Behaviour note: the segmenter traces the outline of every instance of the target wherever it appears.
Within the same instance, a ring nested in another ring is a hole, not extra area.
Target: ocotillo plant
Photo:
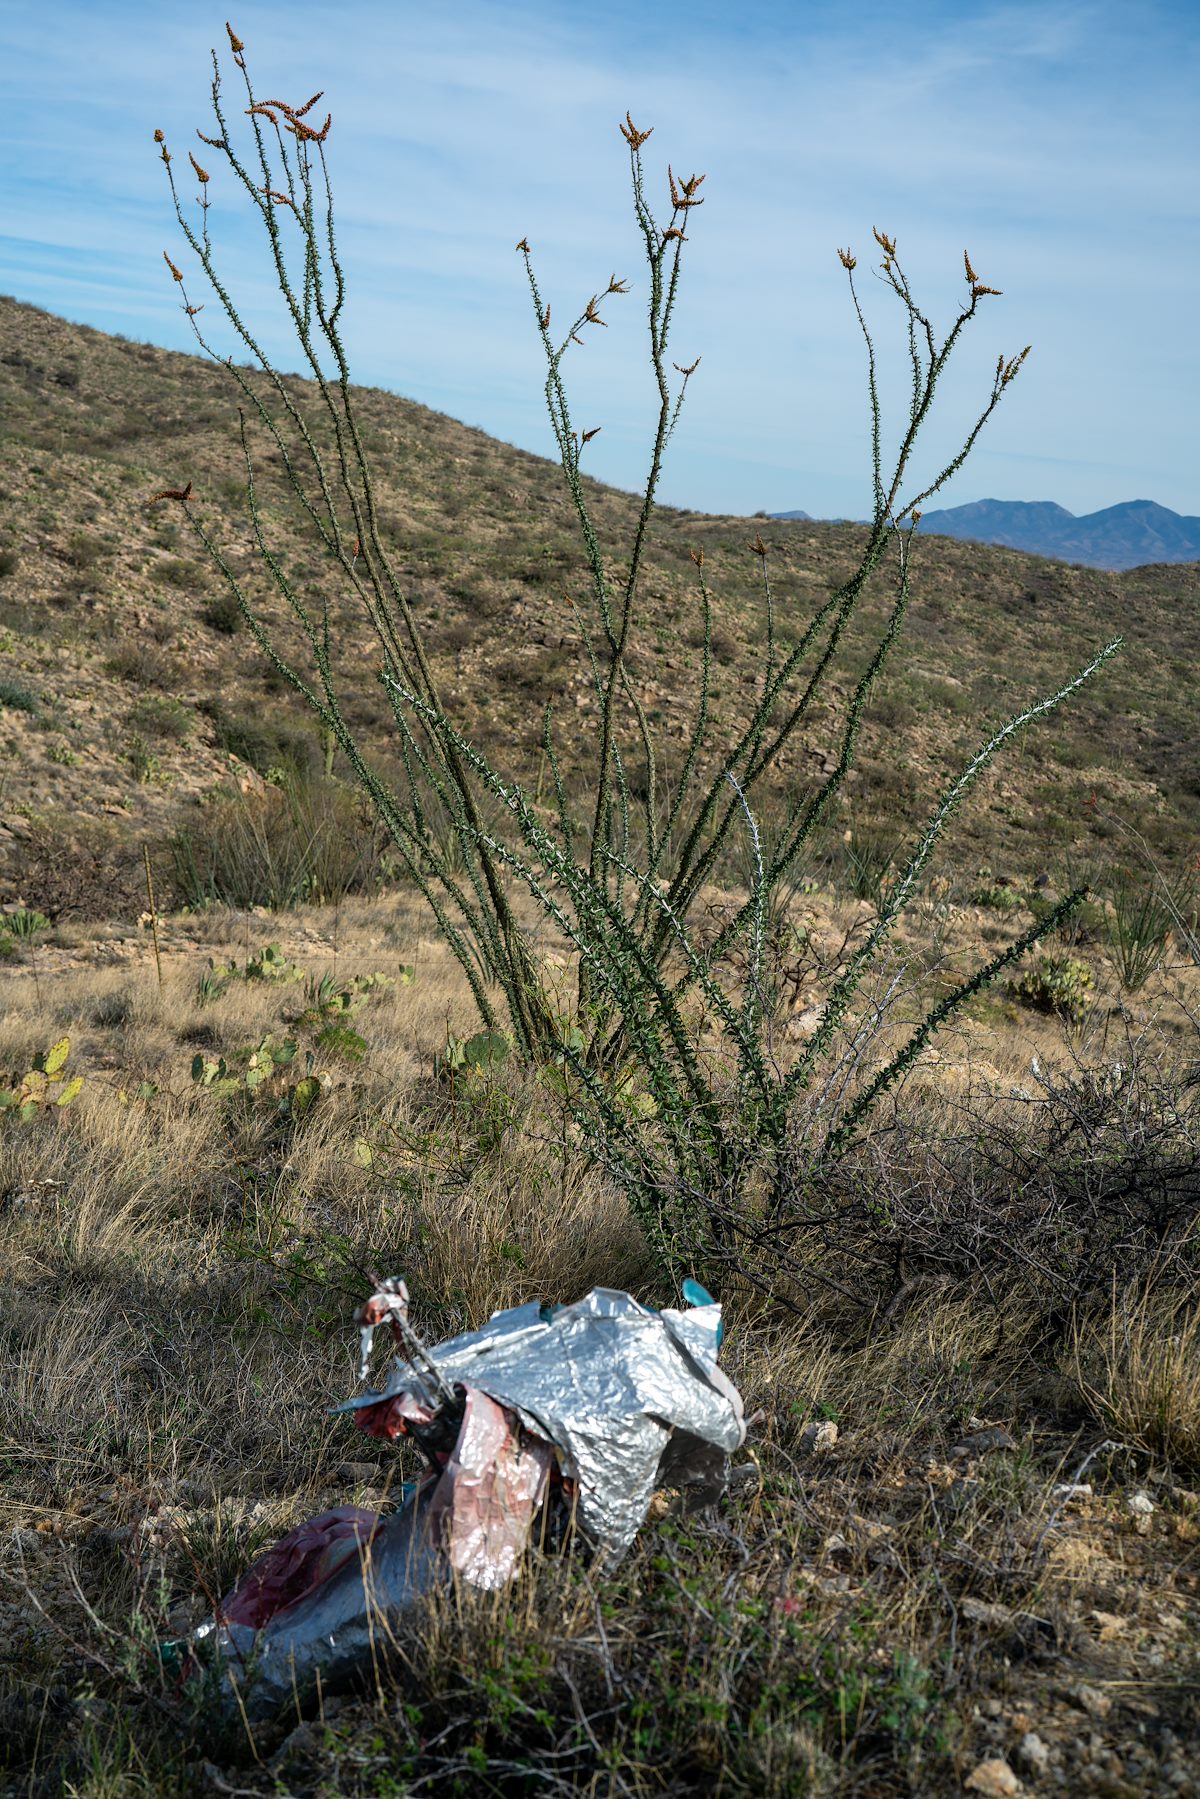
[[[876,230],[882,284],[905,320],[912,391],[897,453],[886,462],[876,352],[849,250],[838,251],[866,348],[874,502],[859,565],[784,647],[767,545],[757,538],[766,629],[747,714],[728,740],[718,739],[711,712],[712,613],[702,551],[694,554],[702,636],[682,761],[666,776],[661,741],[630,679],[648,534],[667,449],[697,365],[673,362],[670,343],[689,234],[705,201],[702,176],[665,171],[666,223],[654,215],[643,151],[651,132],[623,121],[635,220],[648,280],[648,361],[657,407],[647,473],[631,541],[619,557],[601,539],[580,467],[590,437],[573,423],[565,372],[572,352],[630,286],[612,275],[560,330],[538,284],[528,240],[518,242],[545,360],[547,410],[580,541],[588,686],[597,726],[585,811],[569,795],[553,708],[546,708],[541,742],[554,800],[548,806],[482,752],[444,703],[380,519],[340,326],[346,300],[329,169],[330,116],[314,125],[320,94],[300,105],[255,97],[242,41],[229,29],[241,117],[228,111],[214,52],[214,130],[201,150],[257,215],[312,388],[306,401],[271,361],[219,268],[208,222],[214,181],[192,153],[198,207],[185,203],[163,132],[156,133],[180,228],[193,261],[261,376],[255,376],[210,345],[183,269],[165,256],[201,348],[221,362],[240,391],[246,502],[260,565],[299,627],[303,659],[289,652],[218,540],[190,480],[155,497],[176,502],[229,585],[256,641],[347,757],[464,971],[485,1029],[506,1025],[523,1062],[556,1067],[581,1129],[673,1258],[680,1239],[693,1262],[786,1217],[813,1159],[835,1158],[867,1129],[874,1103],[898,1082],[938,1026],[1057,921],[1057,912],[942,1001],[882,1067],[863,1066],[853,1030],[855,998],[917,887],[951,816],[1003,744],[1085,682],[1118,646],[1110,643],[1082,672],[998,727],[933,808],[927,826],[899,862],[870,932],[834,985],[814,1036],[788,1064],[777,1055],[762,975],[764,924],[775,896],[845,784],[869,700],[903,627],[922,505],[959,469],[1028,355],[1000,356],[990,388],[957,453],[922,479],[912,476],[915,452],[949,360],[992,290],[965,259],[966,292],[950,330],[940,338],[914,297],[891,236]],[[375,632],[405,780],[385,781],[349,724],[335,664],[329,596],[335,587],[360,601]],[[787,746],[820,705],[836,716],[826,779],[795,797],[767,845],[756,822],[756,798]],[[256,444],[272,455],[328,564],[329,583],[303,592],[279,559],[260,503]],[[692,924],[696,902],[739,832],[750,842],[754,875],[745,899],[706,946]],[[576,997],[567,1015],[510,898],[515,885],[577,955]],[[887,615],[862,672],[838,702],[833,681],[869,582],[878,574],[892,583]],[[819,1070],[846,1067],[847,1041],[854,1077],[835,1082],[838,1103],[811,1129]],[[695,1020],[702,1011],[714,1034],[703,1048]]]

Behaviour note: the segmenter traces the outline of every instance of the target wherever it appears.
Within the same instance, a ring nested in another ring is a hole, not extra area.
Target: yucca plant
[[[1028,350],[998,360],[988,392],[956,455],[920,477],[913,456],[950,357],[993,291],[964,257],[966,292],[949,331],[940,337],[913,295],[893,238],[876,230],[881,286],[906,324],[911,395],[896,454],[886,461],[877,356],[849,249],[838,252],[865,345],[872,448],[872,508],[857,569],[799,625],[773,585],[769,545],[756,538],[766,633],[743,722],[726,737],[712,719],[713,612],[702,550],[693,554],[700,633],[691,715],[671,773],[634,681],[655,653],[639,636],[639,593],[663,463],[698,362],[675,363],[670,346],[688,239],[703,203],[703,175],[664,174],[665,223],[655,215],[643,152],[651,131],[622,122],[636,228],[645,264],[649,375],[657,404],[646,479],[631,540],[619,554],[602,540],[581,470],[592,429],[576,427],[565,377],[572,354],[630,287],[613,275],[560,328],[540,287],[527,238],[518,242],[544,358],[546,406],[580,545],[580,595],[595,752],[573,799],[564,770],[562,727],[548,706],[541,735],[548,803],[483,753],[445,703],[382,526],[341,332],[346,296],[329,171],[330,116],[314,125],[320,94],[300,105],[255,96],[241,39],[229,28],[241,118],[228,111],[214,54],[214,128],[201,152],[257,215],[311,387],[305,400],[273,364],[219,269],[208,219],[216,180],[190,155],[199,203],[185,203],[163,132],[156,133],[187,251],[259,374],[216,352],[183,269],[166,256],[200,347],[223,364],[239,391],[246,505],[262,571],[290,614],[297,655],[246,586],[190,478],[154,497],[178,505],[228,585],[255,640],[347,758],[469,982],[484,1032],[507,1029],[521,1063],[558,1070],[581,1130],[664,1247],[668,1261],[704,1262],[706,1254],[779,1267],[781,1238],[817,1167],[852,1145],[940,1024],[1078,902],[1076,894],[929,1011],[901,1049],[873,1067],[854,1010],[952,815],[1002,746],[1087,681],[1118,647],[1110,643],[1076,676],[997,727],[932,809],[926,828],[899,855],[871,926],[831,986],[817,1030],[799,1054],[780,1055],[763,965],[772,902],[828,817],[847,780],[872,692],[897,642],[909,602],[921,507],[959,469],[1023,365]],[[373,626],[404,779],[386,780],[347,721],[330,594],[352,594]],[[329,582],[301,591],[276,552],[260,499],[259,474],[269,455],[327,562]],[[823,782],[793,796],[767,838],[758,826],[759,802],[782,755],[820,705],[835,716]],[[712,940],[695,928],[696,904],[741,835],[753,876]],[[513,899],[517,889],[577,956],[574,996],[567,1010]],[[874,580],[890,585],[887,615],[859,674],[845,677],[849,631]]]
[[[1121,867],[1113,871],[1107,883],[1107,894],[1111,907],[1108,925],[1108,937],[1115,967],[1124,990],[1129,993],[1140,992],[1162,959],[1184,896],[1161,884],[1158,875]]]

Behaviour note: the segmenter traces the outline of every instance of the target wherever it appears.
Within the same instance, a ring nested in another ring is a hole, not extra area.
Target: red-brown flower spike
[[[662,234],[662,240],[664,244],[673,239],[682,242],[688,241],[684,233],[681,229],[672,227],[666,230]]]
[[[695,198],[695,190],[705,178],[703,175],[693,176],[687,181],[677,185],[670,163],[668,164],[668,174],[671,197],[675,210],[684,209],[704,203],[702,198]]]
[[[189,502],[192,496],[193,481],[189,480],[183,489],[168,488],[150,497],[146,504],[152,504],[168,499],[185,504]]]
[[[310,141],[322,143],[327,139],[332,122],[332,115],[328,113],[324,123],[319,131],[305,125],[297,116],[289,123],[287,128],[303,141]]]
[[[530,252],[530,247],[527,238],[523,237],[515,247],[517,252],[528,255]]]
[[[613,273],[610,277],[605,294],[624,294],[630,292],[628,280],[619,279]]]
[[[244,51],[245,46],[243,41],[236,35],[230,23],[226,21],[226,28],[232,50],[235,55],[239,54]]]
[[[674,363],[672,366],[686,378],[690,377],[698,367],[702,358],[698,356],[691,365],[685,366]]]
[[[153,136],[153,142],[161,145],[165,140],[165,133],[160,129],[155,129]]]
[[[971,291],[973,300],[988,295],[999,297],[1002,295],[1002,290],[976,282],[972,286]]]
[[[1018,354],[1005,364],[1003,356],[1000,360],[1000,385],[1007,385],[1016,375],[1032,349],[1032,345],[1028,345]]]
[[[176,282],[182,283],[184,279],[182,272],[172,261],[164,249],[163,258],[166,263]]]
[[[762,539],[760,532],[753,543],[748,546],[751,552],[764,559],[767,554],[767,548]]]
[[[600,317],[596,309],[598,304],[598,296],[593,295],[586,306],[584,316],[587,321],[607,328],[606,322]]]
[[[896,253],[896,240],[889,237],[886,232],[882,232],[873,227],[873,235],[888,259],[894,258]]]
[[[704,568],[705,554],[703,549],[690,551],[691,558],[699,570]]]
[[[193,154],[189,151],[189,160],[201,184],[207,184],[210,179],[209,173],[203,169],[196,159]]]
[[[296,109],[293,116],[297,118],[303,118],[311,109],[323,96],[324,90],[320,90],[315,94],[301,107]]]
[[[856,266],[857,259],[852,255],[849,248],[845,249],[838,248],[837,253],[842,266],[851,272]]]
[[[196,134],[200,140],[211,147],[224,151],[228,149],[224,138],[214,138],[208,136],[197,128]]]
[[[968,283],[973,286],[977,283],[978,277],[971,263],[968,252],[964,250],[963,254],[965,273],[965,277]]]
[[[584,432],[580,444],[585,445],[601,431],[602,427],[595,427]]]
[[[548,302],[541,320],[541,329],[546,332],[549,328],[551,313],[551,308]]]
[[[620,132],[635,153],[652,133],[653,127],[641,132],[635,127],[629,112],[627,110],[625,123],[620,124]]]

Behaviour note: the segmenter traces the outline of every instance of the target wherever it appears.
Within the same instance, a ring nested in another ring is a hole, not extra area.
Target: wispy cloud
[[[945,398],[948,421],[964,423],[997,352],[1034,341],[1037,353],[977,457],[945,497],[1051,497],[1080,512],[1141,492],[1195,513],[1196,424],[1179,399],[1200,375],[1190,304],[1200,274],[1194,120],[1200,29],[1191,5],[1034,4],[758,5],[608,4],[599,16],[569,4],[460,4],[455,9],[355,0],[335,10],[311,0],[256,0],[236,17],[264,91],[327,89],[344,251],[353,283],[347,335],[358,378],[395,388],[532,449],[548,450],[537,345],[513,243],[528,233],[548,295],[563,313],[616,271],[640,278],[616,122],[626,109],[656,130],[646,154],[661,186],[666,164],[709,172],[677,329],[679,360],[705,355],[669,469],[666,496],[680,504],[739,511],[800,505],[815,513],[862,513],[867,497],[861,351],[833,249],[848,238],[865,256],[873,223],[898,234],[916,284],[943,320],[960,294],[962,246],[1005,296],[984,319]],[[180,151],[206,111],[209,43],[224,41],[223,21],[132,3],[96,7],[64,0],[46,26],[32,9],[10,9],[1,27],[0,153],[7,169],[2,285],[75,318],[186,347],[188,340],[159,256],[172,228],[150,136],[161,124]],[[643,308],[636,290],[576,360],[577,417],[603,426],[593,472],[630,487],[638,481],[650,399],[639,347]],[[271,278],[214,180],[215,222],[256,312],[272,313]],[[929,456],[950,445],[950,422]]]

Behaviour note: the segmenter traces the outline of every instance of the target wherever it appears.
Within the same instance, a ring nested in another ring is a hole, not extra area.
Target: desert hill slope
[[[0,897],[41,901],[37,883],[82,832],[124,849],[143,837],[160,846],[217,784],[281,769],[320,770],[320,750],[310,722],[252,641],[176,507],[147,505],[156,490],[191,480],[205,518],[257,592],[236,441],[236,399],[226,373],[200,360],[81,328],[10,299],[0,299]],[[1127,638],[1120,661],[992,771],[954,831],[958,866],[1026,874],[1063,859],[1108,859],[1122,838],[1114,817],[1131,823],[1171,862],[1195,856],[1200,828],[1200,713],[1194,675],[1200,648],[1200,568],[1153,565],[1118,575],[1042,561],[1015,551],[940,538],[921,543],[905,635],[874,709],[838,826],[916,827],[938,788],[995,721],[1055,686],[1113,635]],[[398,396],[362,389],[359,412],[377,475],[380,514],[450,704],[508,772],[535,781],[543,707],[554,702],[569,780],[590,706],[576,603],[587,606],[586,576],[557,467]],[[635,683],[670,744],[681,744],[701,635],[691,550],[702,549],[715,604],[715,717],[731,729],[764,631],[758,559],[747,550],[761,522],[665,510],[656,519],[643,589]],[[799,521],[766,523],[782,641],[792,640],[852,563],[863,527]],[[365,624],[336,592],[330,597],[356,724],[381,759],[389,755],[390,721]],[[329,579],[265,467],[262,502],[290,572],[308,592]],[[600,539],[618,567],[635,513],[631,496],[597,486],[593,494]],[[835,715],[790,750],[780,778],[788,785],[819,780]],[[861,661],[861,633],[838,680],[843,698]],[[889,590],[879,583],[865,621],[881,618]]]

